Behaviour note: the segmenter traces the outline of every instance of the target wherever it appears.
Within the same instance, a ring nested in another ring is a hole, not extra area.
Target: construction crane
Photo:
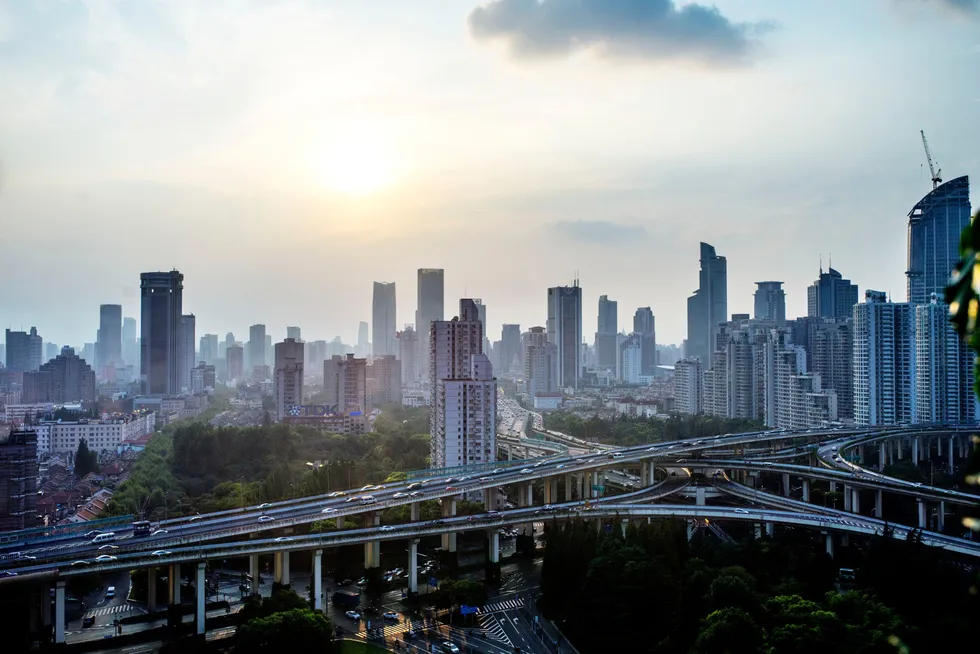
[[[936,189],[942,181],[941,176],[941,169],[937,170],[934,164],[933,160],[924,131],[925,130],[920,130],[920,132],[931,175],[931,180],[933,184],[933,189]]]

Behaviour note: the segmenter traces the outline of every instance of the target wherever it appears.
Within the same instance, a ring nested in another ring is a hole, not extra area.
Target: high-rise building
[[[419,337],[413,326],[408,325],[398,334],[399,350],[399,357],[401,364],[401,379],[402,383],[407,385],[416,383],[420,380],[419,349]]]
[[[123,319],[122,332],[122,356],[126,364],[133,367],[135,374],[139,373],[140,360],[139,345],[139,338],[136,319],[131,317],[126,317]]]
[[[12,431],[6,434],[0,433],[0,532],[19,530],[38,526],[36,503],[38,498],[37,479],[37,434],[32,431]]]
[[[179,391],[178,365],[179,357],[179,329],[182,313],[183,275],[175,270],[168,272],[147,272],[141,274],[141,365],[140,369],[142,392],[146,395],[173,395]]]
[[[631,384],[639,384],[642,371],[642,343],[641,336],[634,332],[617,341],[617,348],[616,373],[617,377],[622,383]]]
[[[415,318],[415,326],[419,339],[419,362],[422,378],[429,379],[430,375],[429,365],[430,361],[430,329],[432,321],[441,321],[444,317],[444,269],[418,269],[417,276],[417,308]]]
[[[431,322],[429,339],[430,347],[429,378],[430,389],[435,389],[438,381],[444,379],[466,378],[470,368],[469,356],[483,353],[484,336],[482,332],[482,324],[479,320],[479,308],[472,299],[461,299],[459,316],[449,321],[440,320]],[[432,402],[435,403],[435,393],[432,393]]]
[[[248,366],[250,370],[257,366],[265,365],[265,360],[266,326],[263,324],[250,325],[248,346],[249,350],[249,357]]]
[[[521,351],[521,333],[519,324],[503,324],[501,335],[501,349],[499,358],[501,373],[511,373],[517,371],[521,371],[523,366],[523,357]]]
[[[178,342],[179,357],[178,372],[180,382],[180,389],[189,391],[191,386],[191,372],[197,363],[196,350],[196,319],[194,314],[181,315]]]
[[[973,390],[974,378],[974,356],[966,341],[959,337],[949,319],[949,309],[936,294],[932,294],[930,304],[915,307],[915,391],[916,419],[917,423],[974,424],[977,418],[977,401]]]
[[[43,339],[38,333],[36,328],[32,326],[29,332],[17,332],[6,329],[5,339],[6,343],[5,354],[6,369],[11,372],[24,372],[36,370],[41,366],[43,354]]]
[[[642,368],[641,375],[654,376],[659,362],[657,352],[655,319],[651,307],[639,307],[634,314],[633,325],[633,331],[640,336],[642,348]]]
[[[703,366],[700,359],[682,359],[676,362],[674,368],[675,376],[674,380],[675,400],[674,407],[677,412],[685,414],[695,415],[703,413],[703,392],[702,388],[703,376]]]
[[[362,358],[370,357],[371,351],[369,340],[369,327],[367,321],[360,321],[358,327],[357,343],[354,349],[355,356]]]
[[[368,405],[366,379],[366,368],[367,360],[363,358],[355,358],[354,354],[349,353],[345,356],[335,355],[324,361],[324,390],[327,405],[334,408],[339,413],[347,414],[352,412],[363,413],[369,409]]]
[[[77,356],[72,348],[66,346],[56,358],[42,365],[38,370],[24,373],[22,402],[30,404],[51,403],[92,402],[96,399],[96,379],[94,371],[86,362]]]
[[[271,335],[266,333],[265,337],[264,354],[265,358],[264,365],[268,367],[270,370],[274,367],[275,355]]]
[[[600,295],[598,302],[597,330],[595,336],[595,347],[598,366],[611,370],[616,370],[619,363],[617,347],[618,321],[618,302],[608,299],[608,295]]]
[[[780,327],[784,325],[786,317],[785,296],[781,281],[756,282],[757,289],[754,295],[754,319],[774,321]]]
[[[216,366],[204,363],[202,360],[191,372],[191,393],[198,394],[214,390],[216,379]]]
[[[210,365],[214,365],[215,361],[219,358],[218,349],[218,336],[215,334],[206,334],[200,338],[200,345],[199,360]]]
[[[858,287],[849,280],[842,277],[841,273],[830,267],[827,273],[821,269],[817,280],[807,289],[808,311],[808,316],[823,318],[851,318],[853,314],[853,306],[858,303]]]
[[[688,334],[685,351],[685,356],[689,358],[695,357],[700,358],[705,366],[710,368],[711,354],[715,348],[714,337],[719,324],[728,320],[727,299],[727,258],[717,255],[713,246],[702,242],[700,246],[700,263],[699,288],[688,300]]]
[[[765,424],[770,427],[790,429],[799,429],[819,426],[823,422],[837,420],[837,397],[835,391],[822,389],[820,376],[806,371],[807,354],[803,347],[792,343],[791,330],[773,329],[769,333],[764,352],[765,384]]]
[[[582,372],[582,290],[576,279],[572,286],[553,287],[548,289],[547,333],[549,342],[555,344],[558,350],[557,373],[560,388],[577,388]]]
[[[484,353],[490,354],[487,350],[490,344],[487,338],[487,327],[486,316],[487,306],[483,303],[482,299],[477,298],[473,298],[473,301],[477,308],[479,319],[481,323],[484,336]]]
[[[114,368],[122,363],[122,305],[108,304],[100,305],[100,324],[98,332],[98,360],[95,367],[104,377],[103,369],[107,367]]]
[[[279,422],[287,415],[292,407],[303,403],[304,364],[305,358],[304,343],[287,337],[284,341],[275,345],[275,394],[277,405],[277,415]]]
[[[556,345],[548,341],[547,334],[544,327],[531,327],[525,340],[524,374],[528,394],[532,401],[538,396],[555,394],[559,391],[558,374],[558,350]]]
[[[401,363],[394,355],[388,354],[374,357],[367,367],[367,390],[369,398],[369,405],[373,407],[389,404],[400,404],[402,400],[401,387]]]
[[[51,342],[44,342],[44,353],[42,358],[42,362],[46,362],[56,357],[60,351],[60,347],[56,344]]]
[[[822,389],[836,392],[838,418],[842,420],[853,420],[853,318],[807,318],[798,319],[795,323],[804,327],[807,333],[805,341],[797,336],[797,329],[794,329],[794,342],[803,345],[807,352],[807,369],[820,376]]]
[[[890,425],[915,422],[915,332],[913,307],[908,303],[895,303],[887,301],[885,292],[866,290],[864,303],[855,305],[853,312],[853,391],[854,421],[860,425]]]
[[[966,175],[940,185],[922,198],[908,214],[908,242],[907,299],[911,306],[928,305],[933,293],[941,297],[952,271],[958,262],[960,235],[971,219],[971,207],[969,197],[969,181]]]
[[[301,333],[301,328],[298,326],[286,326],[286,339],[292,339],[297,342],[302,342]]]
[[[399,356],[398,342],[396,336],[396,286],[394,282],[374,282],[373,289],[372,320],[372,356],[376,357],[388,355]]]
[[[226,356],[227,376],[229,380],[243,381],[245,376],[244,348],[240,345],[234,343],[226,346]]]

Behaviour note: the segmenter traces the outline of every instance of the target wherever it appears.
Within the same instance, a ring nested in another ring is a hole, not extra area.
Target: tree
[[[765,643],[765,634],[761,627],[743,610],[735,608],[725,608],[709,614],[702,622],[702,626],[691,654],[761,654]],[[794,650],[776,650],[789,652]]]
[[[75,455],[75,474],[81,478],[91,472],[99,472],[98,458],[97,453],[89,449],[87,443],[86,439],[80,439],[79,445]]]
[[[250,619],[237,629],[235,648],[236,653],[273,653],[283,651],[310,652],[332,652],[333,648],[331,623],[323,614],[305,608],[273,613],[266,617]]]

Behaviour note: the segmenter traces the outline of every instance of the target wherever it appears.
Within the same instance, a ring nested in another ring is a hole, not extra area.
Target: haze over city
[[[588,333],[597,296],[607,294],[620,302],[622,325],[637,306],[652,306],[661,343],[680,343],[686,335],[686,299],[698,285],[698,242],[707,240],[728,259],[729,312],[750,312],[755,280],[784,280],[788,315],[806,314],[806,288],[829,261],[857,284],[905,297],[906,213],[931,187],[918,130],[925,129],[945,178],[978,174],[980,19],[976,1],[908,0],[794,2],[721,0],[713,6],[665,2],[586,2],[597,22],[584,26],[572,3],[379,1],[365,3],[292,2],[114,3],[5,2],[0,8],[0,222],[4,254],[0,268],[7,281],[0,297],[4,328],[38,327],[46,341],[77,344],[93,340],[100,303],[121,303],[125,315],[139,315],[139,272],[177,268],[185,275],[184,310],[198,315],[197,333],[237,333],[260,321],[279,339],[288,325],[301,325],[307,337],[355,340],[358,320],[370,320],[372,280],[398,284],[398,325],[414,322],[416,268],[444,267],[448,314],[459,297],[480,297],[488,307],[488,334],[499,334],[500,323],[544,324],[545,288],[581,280]]]

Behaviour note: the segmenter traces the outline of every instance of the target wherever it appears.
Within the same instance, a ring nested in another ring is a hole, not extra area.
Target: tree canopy
[[[609,420],[596,414],[586,418],[576,413],[560,411],[544,414],[544,423],[546,428],[591,441],[621,446],[629,446],[690,438],[708,437],[720,434],[760,430],[763,426],[755,421],[698,415],[692,416],[672,414],[668,419],[635,417],[621,415]]]
[[[86,439],[82,438],[79,442],[78,448],[75,455],[75,474],[79,477],[83,477],[92,472],[99,472],[98,453],[89,449]]]

